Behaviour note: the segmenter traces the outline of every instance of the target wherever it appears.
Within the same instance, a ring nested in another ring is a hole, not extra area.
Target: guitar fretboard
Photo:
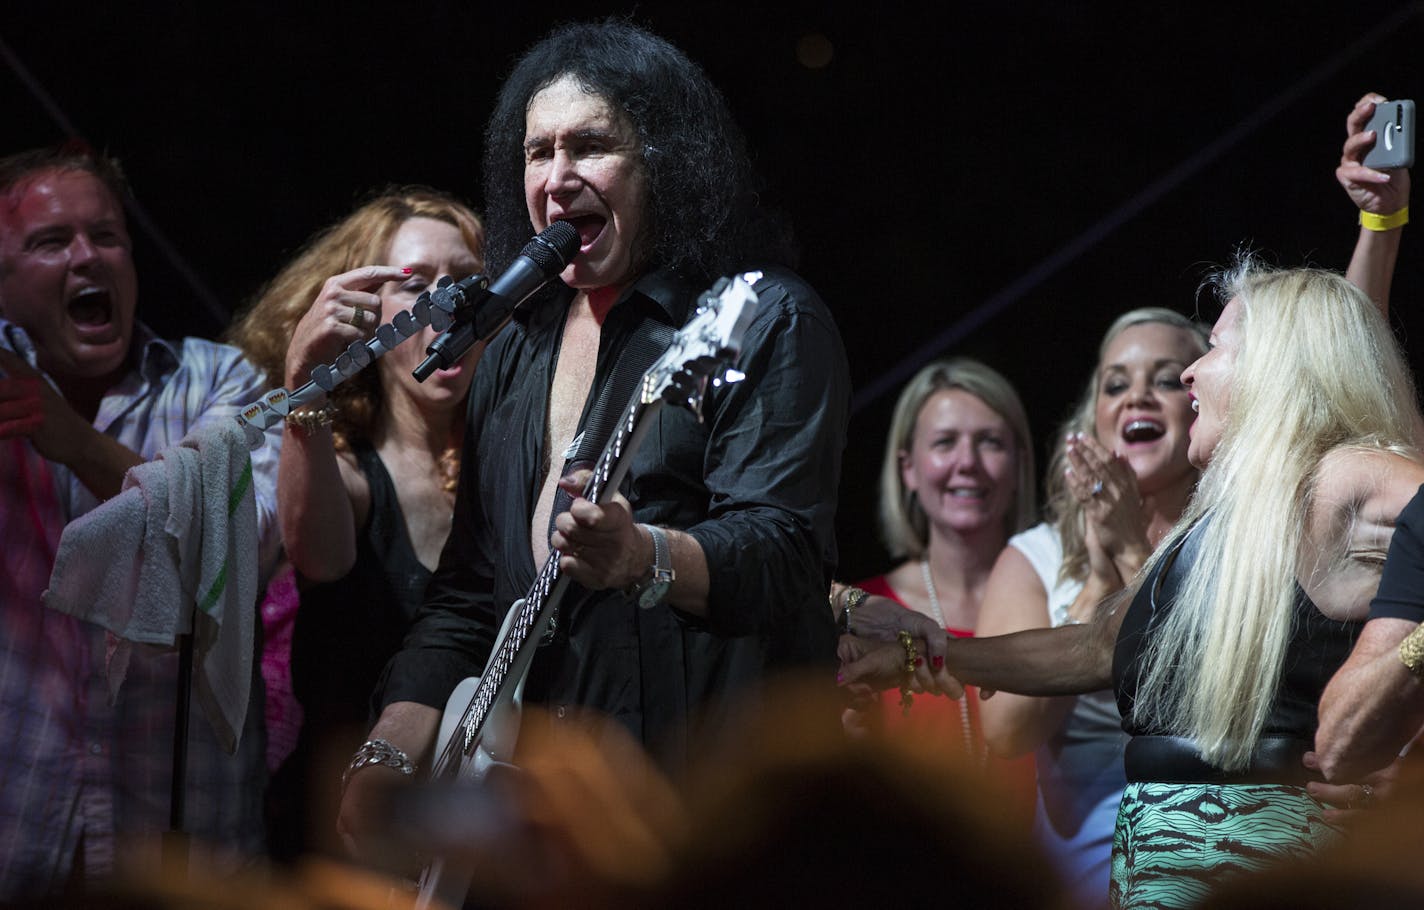
[[[510,631],[491,658],[459,725],[463,733],[449,744],[434,766],[431,775],[437,777],[454,769],[458,755],[471,756],[491,709],[499,698],[518,655],[537,627],[547,604],[553,611],[558,605],[551,596],[563,578],[559,565],[561,552],[552,550],[523,601]],[[657,382],[651,374],[643,378],[642,391],[630,404],[602,452],[583,491],[583,497],[595,503],[602,502],[604,494],[621,463],[640,421],[650,416],[649,412],[662,403],[655,393]]]

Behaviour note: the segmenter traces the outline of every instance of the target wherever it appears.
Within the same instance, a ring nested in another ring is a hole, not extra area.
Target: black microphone
[[[557,221],[529,241],[506,271],[485,289],[477,284],[452,286],[451,291],[458,289],[462,309],[471,312],[470,318],[462,319],[435,339],[427,349],[428,356],[412,373],[421,383],[437,369],[449,368],[461,358],[477,340],[491,338],[505,323],[513,310],[560,273],[579,250],[580,240],[577,229],[567,222]],[[472,304],[469,298],[475,294],[484,295]]]

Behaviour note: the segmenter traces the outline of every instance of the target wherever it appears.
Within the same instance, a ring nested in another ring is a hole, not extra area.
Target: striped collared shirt
[[[106,875],[156,854],[156,834],[168,828],[177,668],[176,654],[137,646],[117,702],[111,704],[105,670],[106,634],[96,626],[40,606],[65,523],[95,508],[100,502],[65,466],[40,458],[26,438],[0,440],[0,724],[6,735],[0,754],[0,900],[38,894],[64,885],[82,843],[85,877]],[[93,426],[148,459],[211,421],[228,420],[265,390],[261,374],[230,347],[196,339],[168,343],[136,325],[131,370],[104,396]],[[265,780],[260,689],[235,756],[224,754],[197,704],[191,711],[186,794],[186,830],[235,860],[257,855],[262,847],[262,791]],[[252,453],[264,583],[277,547],[275,496],[279,434],[274,429],[267,444]],[[0,319],[0,344],[35,364],[35,349],[19,327]]]

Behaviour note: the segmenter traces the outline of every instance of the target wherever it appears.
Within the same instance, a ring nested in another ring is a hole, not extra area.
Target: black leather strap
[[[1127,744],[1124,757],[1126,777],[1129,782],[1244,784],[1259,783],[1302,785],[1310,780],[1321,781],[1320,776],[1304,767],[1300,758],[1312,747],[1309,742],[1292,737],[1278,736],[1263,736],[1257,745],[1249,767],[1241,772],[1227,772],[1203,760],[1194,743],[1189,738],[1174,736],[1134,736]]]

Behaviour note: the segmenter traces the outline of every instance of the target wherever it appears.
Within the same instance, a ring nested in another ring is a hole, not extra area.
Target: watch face
[[[648,608],[656,605],[663,600],[670,586],[669,581],[655,580],[640,592],[638,600],[641,607]]]

